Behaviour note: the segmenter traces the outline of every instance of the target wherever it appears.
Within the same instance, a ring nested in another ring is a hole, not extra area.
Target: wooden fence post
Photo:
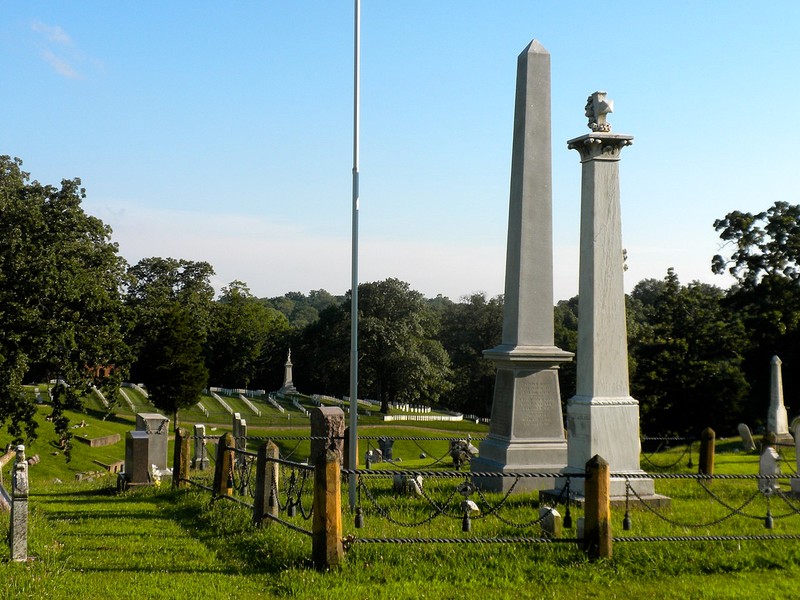
[[[600,455],[596,455],[586,463],[584,533],[584,548],[590,559],[605,558],[611,559],[612,554],[612,539],[610,505],[610,470],[609,465]]]
[[[214,494],[220,496],[226,495],[230,496],[233,492],[232,486],[233,470],[234,450],[229,448],[234,448],[234,439],[231,433],[226,433],[218,442],[213,486]]]
[[[340,463],[336,451],[328,450],[325,455],[316,461],[315,469],[314,486],[312,540],[312,559],[316,569],[325,570],[338,567],[344,558],[342,539]]]
[[[715,434],[714,430],[710,428],[706,428],[701,434],[700,439],[699,461],[698,468],[698,474],[713,475],[714,471],[715,445]]]
[[[256,482],[253,515],[253,523],[258,526],[267,525],[273,522],[264,516],[268,514],[277,517],[279,514],[279,464],[270,459],[278,459],[280,455],[278,446],[271,441],[267,441],[259,447],[256,465]],[[270,505],[271,495],[274,503]]]
[[[182,489],[188,487],[188,483],[190,468],[190,439],[188,430],[184,428],[178,428],[175,434],[172,486],[173,489]]]

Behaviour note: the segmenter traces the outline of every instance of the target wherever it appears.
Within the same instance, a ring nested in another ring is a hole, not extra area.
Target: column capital
[[[574,138],[567,142],[568,149],[576,149],[580,154],[581,158],[581,162],[585,162],[595,160],[612,161],[616,161],[620,160],[620,154],[623,147],[633,144],[633,136],[620,134],[615,134],[599,132],[595,132]]]

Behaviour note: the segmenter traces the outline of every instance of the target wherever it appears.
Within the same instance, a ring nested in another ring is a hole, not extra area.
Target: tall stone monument
[[[550,54],[534,39],[518,57],[508,227],[503,332],[501,345],[484,352],[484,356],[495,363],[497,369],[489,435],[480,445],[479,456],[470,462],[473,472],[557,472],[567,465],[567,445],[564,433],[558,376],[559,365],[572,359],[573,355],[554,346],[552,228]],[[552,480],[523,477],[515,487],[515,492],[553,486]],[[480,485],[487,489],[506,490],[515,482],[512,478],[479,478]]]
[[[579,151],[582,167],[578,331],[576,395],[569,400],[567,410],[569,446],[567,472],[584,472],[586,463],[597,454],[609,463],[611,472],[645,474],[640,468],[639,404],[629,393],[628,363],[620,209],[619,164],[621,150],[632,143],[633,136],[612,133],[606,116],[613,111],[613,102],[607,99],[605,92],[596,92],[588,98],[585,113],[591,133],[568,141],[568,148]],[[641,496],[655,498],[653,479],[630,479],[633,489]],[[625,479],[612,477],[610,496],[624,497],[626,490]],[[584,489],[584,479],[576,479],[570,483],[570,490],[581,495]]]
[[[771,377],[770,400],[767,422],[767,431],[775,434],[777,443],[793,443],[794,441],[789,431],[789,426],[787,410],[784,404],[783,388],[782,383],[782,362],[778,356],[773,356],[771,360]]]
[[[289,349],[287,359],[285,366],[284,382],[278,393],[284,395],[296,393],[297,391],[293,383],[293,376],[292,371],[293,365],[291,361],[291,349]]]

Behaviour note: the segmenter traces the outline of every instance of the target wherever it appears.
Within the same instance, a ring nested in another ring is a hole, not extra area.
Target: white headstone
[[[743,450],[748,452],[754,450],[756,446],[749,428],[746,424],[740,423],[737,428],[739,434],[742,439],[742,446]]]

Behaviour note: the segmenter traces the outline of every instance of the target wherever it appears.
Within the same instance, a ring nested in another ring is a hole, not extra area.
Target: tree
[[[172,302],[167,306],[153,334],[147,341],[144,356],[140,358],[140,367],[143,367],[144,381],[148,391],[150,400],[156,407],[172,416],[175,432],[178,428],[178,410],[190,407],[196,403],[200,394],[207,384],[208,374],[203,357],[203,348],[196,330],[192,323],[192,316],[188,307],[178,302]]]
[[[742,371],[742,349],[746,342],[745,330],[740,320],[723,306],[725,293],[717,287],[697,282],[682,287],[674,270],[670,268],[664,280],[644,279],[633,290],[629,303],[629,345],[632,395],[640,401],[642,428],[652,435],[697,435],[699,431],[709,426],[720,432],[733,430],[740,419],[748,387]]]
[[[212,325],[207,347],[207,363],[209,367],[211,381],[222,387],[247,388],[251,381],[256,378],[263,362],[269,359],[270,349],[270,341],[283,336],[289,330],[288,321],[285,316],[276,310],[269,307],[252,295],[246,284],[240,281],[235,281],[222,290],[219,301],[214,304],[212,314]]]
[[[732,287],[725,300],[725,309],[740,315],[748,334],[748,344],[743,348],[745,373],[752,390],[749,399],[746,417],[757,426],[765,420],[770,384],[770,361],[772,356],[779,355],[783,363],[783,382],[785,395],[790,398],[800,390],[800,261],[800,206],[777,201],[770,208],[755,215],[735,210],[713,224],[730,251],[728,255],[716,255],[711,266],[716,274],[727,272],[736,277],[737,285]]]
[[[359,285],[359,396],[376,398],[381,401],[381,411],[388,412],[390,402],[408,402],[437,403],[451,387],[449,359],[437,338],[438,324],[419,292],[411,290],[407,283],[394,279]],[[297,338],[298,351],[292,353],[296,373],[303,373],[309,385],[315,385],[324,392],[344,395],[349,392],[350,346],[350,292],[344,302],[327,308],[320,313],[319,320],[307,326]]]
[[[125,262],[118,254],[118,246],[110,241],[111,229],[100,220],[85,213],[80,205],[85,194],[79,178],[62,180],[60,188],[31,181],[28,173],[21,171],[21,160],[2,155],[0,159],[0,424],[8,422],[8,430],[16,442],[35,437],[33,399],[22,394],[22,383],[27,376],[53,378],[63,383],[53,390],[53,420],[69,451],[69,432],[63,410],[80,406],[80,399],[93,384],[102,385],[112,397],[126,367],[127,355],[120,329],[120,288],[124,275]],[[112,376],[108,379],[101,376],[110,371]]]
[[[450,358],[453,374],[453,390],[447,394],[446,406],[455,410],[487,416],[490,414],[493,397],[495,374],[495,365],[483,357],[483,351],[499,345],[501,341],[503,321],[503,296],[487,299],[485,292],[463,297],[459,303],[450,303],[442,308],[440,339]]]
[[[207,372],[204,365],[204,350],[210,327],[214,291],[209,281],[214,271],[209,263],[167,258],[145,258],[128,271],[129,280],[125,299],[129,317],[128,338],[136,356],[130,372],[136,380],[143,383],[152,394],[153,403],[159,408],[172,414],[177,429],[177,410],[195,403],[201,389],[207,385]]]
[[[800,281],[800,206],[778,201],[766,211],[754,215],[737,211],[730,212],[725,217],[714,222],[715,231],[720,232],[720,238],[728,245],[733,245],[733,251],[728,258],[718,254],[712,260],[712,272],[719,274],[727,271],[734,276],[742,287],[752,287],[758,284],[764,276],[784,278],[794,282]]]
[[[359,372],[361,376],[360,389],[372,394],[381,402],[381,413],[389,412],[389,403],[397,401],[435,403],[451,386],[448,380],[450,375],[449,360],[437,339],[438,325],[425,304],[422,294],[410,289],[410,284],[391,278],[383,281],[359,285],[359,350],[361,359]]]

